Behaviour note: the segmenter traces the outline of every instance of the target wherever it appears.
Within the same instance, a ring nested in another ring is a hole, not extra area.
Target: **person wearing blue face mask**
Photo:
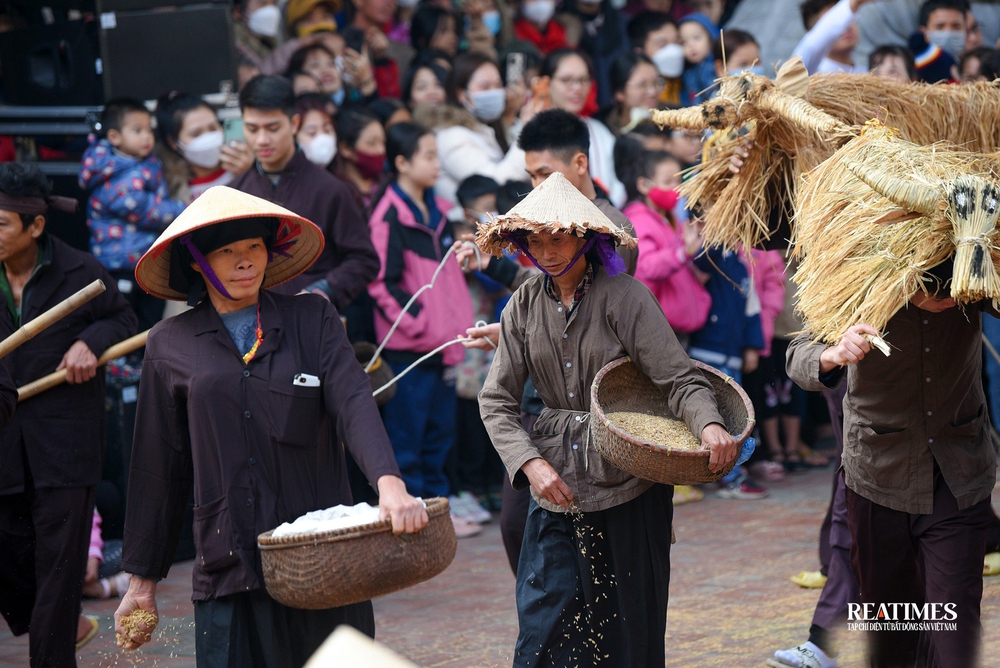
[[[957,62],[965,48],[967,33],[967,16],[969,5],[963,0],[928,0],[921,5],[919,16],[919,30],[910,37],[909,46],[915,57],[918,79],[932,84],[941,81],[957,81],[959,77]]]

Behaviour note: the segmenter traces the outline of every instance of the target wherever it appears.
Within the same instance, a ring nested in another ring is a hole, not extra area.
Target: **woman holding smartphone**
[[[215,112],[210,105],[197,96],[172,91],[158,99],[156,111],[158,141],[157,153],[163,163],[171,197],[189,203],[213,185],[226,185],[253,165],[253,157],[241,138],[228,138]]]

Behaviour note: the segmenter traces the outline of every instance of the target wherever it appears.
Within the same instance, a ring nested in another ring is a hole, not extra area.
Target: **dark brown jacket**
[[[847,486],[863,497],[894,510],[916,514],[930,514],[933,510],[934,462],[963,510],[988,497],[994,487],[996,465],[982,381],[982,303],[933,314],[910,305],[898,312],[885,327],[886,337],[893,350],[889,358],[874,350],[859,363],[847,369],[848,392],[844,400],[844,434],[843,467]],[[801,335],[791,342],[787,354],[788,375],[805,390],[822,390],[839,385],[845,374],[842,368],[821,379],[819,368],[823,345],[811,345],[809,335]]]
[[[245,366],[230,335],[209,300],[154,327],[147,345],[136,415],[123,550],[123,570],[140,576],[160,579],[168,573],[185,510],[193,485],[196,555],[193,600],[205,600],[263,587],[256,536],[307,512],[351,502],[342,441],[373,485],[383,475],[400,475],[366,376],[356,360],[336,310],[320,296],[282,296],[264,290],[261,294],[261,322],[265,337],[255,357]],[[316,387],[293,385],[296,374],[309,374],[320,381]]]
[[[105,448],[105,379],[103,365],[92,380],[81,384],[63,384],[29,399],[19,405],[11,421],[0,429],[0,495],[24,491],[26,467],[30,470],[35,487],[55,488],[96,485],[101,478]],[[21,322],[28,322],[97,279],[104,280],[106,291],[19,347],[4,359],[16,385],[21,386],[55,371],[67,351],[78,340],[84,341],[95,355],[100,356],[108,347],[136,334],[137,318],[117,289],[117,283],[93,256],[75,249],[46,233],[40,240],[43,261],[25,286],[21,309]]]
[[[256,165],[234,181],[231,187],[275,203],[315,223],[323,232],[327,244],[318,260],[303,274],[274,288],[275,293],[294,294],[317,281],[326,280],[325,289],[335,307],[342,309],[374,280],[379,270],[379,260],[371,241],[367,223],[348,185],[325,170],[311,163],[301,151],[297,151],[275,185]]]

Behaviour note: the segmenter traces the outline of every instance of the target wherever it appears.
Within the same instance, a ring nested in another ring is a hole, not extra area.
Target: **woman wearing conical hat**
[[[667,394],[671,408],[711,452],[710,468],[718,471],[737,456],[736,443],[723,426],[712,389],[681,348],[651,291],[627,274],[614,246],[635,244],[635,240],[612,222],[557,171],[508,213],[482,228],[476,242],[484,252],[499,254],[504,247],[524,252],[542,271],[518,288],[502,315],[499,346],[480,398],[482,417],[516,490],[530,486],[532,495],[517,574],[516,594],[520,629],[514,659],[515,668],[598,664],[626,668],[663,666],[668,587],[673,488],[638,479],[610,465],[589,443],[590,387],[598,371],[609,362],[628,355]],[[524,382],[530,376],[546,406],[530,435],[522,429],[519,411]]]
[[[197,303],[194,309],[157,324],[148,337],[136,415],[136,435],[132,453],[122,565],[133,577],[116,615],[116,631],[124,633],[119,619],[137,608],[156,613],[155,584],[167,574],[193,487],[196,557],[193,575],[197,666],[301,666],[338,624],[346,623],[374,636],[371,602],[320,611],[295,610],[276,603],[265,592],[256,540],[259,534],[311,511],[351,501],[341,442],[345,443],[380,496],[381,516],[391,518],[395,533],[419,531],[428,521],[421,503],[407,494],[364,373],[357,362],[337,313],[328,300],[313,295],[285,296],[264,290],[302,273],[323,250],[323,235],[313,223],[265,200],[222,186],[208,190],[174,221],[136,265],[137,283],[154,296]],[[150,640],[151,627],[118,640],[128,650]]]

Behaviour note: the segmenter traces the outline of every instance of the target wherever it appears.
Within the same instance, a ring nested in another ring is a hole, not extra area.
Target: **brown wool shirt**
[[[930,514],[933,510],[934,462],[963,510],[989,497],[995,483],[996,459],[990,440],[990,426],[982,381],[982,302],[933,314],[908,304],[886,324],[886,339],[893,349],[890,358],[873,349],[858,365],[850,365],[846,372],[848,389],[844,402],[843,466],[847,487],[875,503],[909,514]],[[820,357],[826,345],[812,344],[809,335],[799,335],[789,346],[786,365],[789,377],[806,390],[818,391],[838,386],[846,373],[841,368],[820,379]]]
[[[545,293],[543,273],[536,273],[515,292],[502,315],[499,345],[479,399],[483,420],[516,490],[525,489],[529,482],[520,468],[528,460],[541,457],[554,467],[574,494],[576,506],[584,512],[603,510],[636,498],[653,484],[615,468],[603,459],[589,439],[590,386],[599,370],[609,362],[627,356],[668,395],[670,408],[698,436],[709,423],[723,424],[712,389],[679,344],[653,294],[641,283],[625,273],[611,278],[599,268],[592,284],[567,320],[564,307]],[[520,407],[525,380],[530,376],[545,406],[530,436],[521,426]],[[532,489],[532,495],[542,508],[557,512],[567,511],[540,498]]]
[[[194,492],[194,532],[196,559],[193,574],[193,600],[205,600],[263,587],[256,536],[311,511],[351,502],[343,442],[373,486],[382,475],[400,475],[371,391],[369,380],[357,361],[334,307],[316,295],[287,296],[261,291],[262,342],[254,358],[245,365],[225,325],[208,299],[192,310],[157,324],[149,335],[139,393],[131,464],[122,561],[125,572],[156,579],[167,576],[192,488]],[[313,377],[305,386],[292,381],[300,373]]]

